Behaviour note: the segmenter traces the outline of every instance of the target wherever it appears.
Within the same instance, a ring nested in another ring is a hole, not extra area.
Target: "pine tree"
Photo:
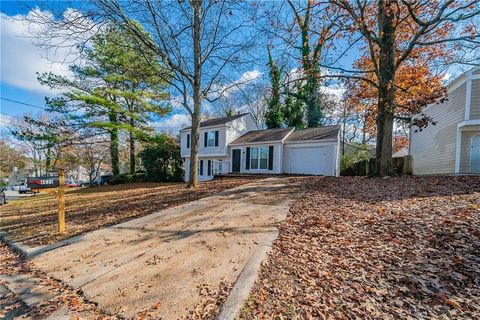
[[[150,50],[143,48],[119,28],[110,25],[104,33],[99,34],[93,39],[91,47],[82,48],[84,65],[74,65],[70,67],[74,77],[70,78],[49,73],[44,73],[38,76],[40,83],[53,88],[67,90],[59,97],[46,99],[49,110],[62,113],[68,116],[75,128],[96,128],[110,136],[110,149],[112,174],[119,174],[119,131],[128,132],[130,139],[130,171],[133,175],[135,168],[135,139],[146,139],[154,130],[148,124],[154,115],[163,116],[171,110],[164,104],[167,94],[163,91],[170,74],[160,62],[159,58]]]

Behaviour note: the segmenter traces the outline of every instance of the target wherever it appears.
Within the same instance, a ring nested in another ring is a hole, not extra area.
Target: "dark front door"
[[[232,172],[240,172],[241,158],[241,150],[239,149],[233,149],[232,152]]]

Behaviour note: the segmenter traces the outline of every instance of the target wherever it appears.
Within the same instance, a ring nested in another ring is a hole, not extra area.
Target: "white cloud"
[[[331,86],[322,86],[321,89],[323,92],[329,95],[333,98],[338,101],[341,101],[345,92],[345,88],[341,85],[333,85]]]
[[[213,98],[221,95],[222,96],[227,97],[231,94],[238,90],[243,88],[252,82],[260,78],[263,73],[256,69],[255,70],[247,71],[242,74],[237,80],[235,80],[228,84],[212,86],[211,98]]]
[[[63,44],[49,50],[41,48],[35,45],[33,41],[43,40],[41,39],[35,39],[35,36],[41,34],[45,21],[53,19],[53,15],[49,12],[35,9],[24,15],[9,16],[3,13],[0,13],[1,26],[0,30],[1,48],[1,82],[23,89],[33,91],[44,94],[53,93],[47,87],[41,86],[38,82],[36,72],[42,73],[50,71],[56,74],[65,76],[71,74],[65,61],[72,61],[78,57],[78,52],[75,48],[75,41],[63,39],[55,35],[55,42]],[[64,13],[64,19],[72,19],[80,13],[68,8]]]
[[[13,117],[0,113],[0,126],[7,126],[13,123]]]
[[[150,125],[160,132],[166,132],[174,135],[178,133],[179,130],[190,125],[192,120],[188,114],[182,114],[178,113],[155,122],[151,123]]]

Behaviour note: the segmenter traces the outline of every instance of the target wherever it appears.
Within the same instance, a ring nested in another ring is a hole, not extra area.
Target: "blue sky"
[[[22,117],[25,113],[34,114],[44,112],[46,96],[52,97],[58,93],[40,85],[36,78],[36,72],[45,72],[51,71],[57,74],[68,75],[68,63],[64,63],[65,60],[72,60],[66,49],[60,49],[48,52],[34,45],[28,37],[30,27],[25,18],[33,8],[37,8],[43,11],[49,8],[41,7],[42,1],[2,1],[0,3],[1,26],[0,31],[1,50],[0,95],[0,129],[4,129],[12,117]],[[179,129],[188,124],[188,117],[182,109],[176,109],[173,113],[156,125],[174,134]],[[48,2],[48,7],[55,5],[55,11],[59,12],[76,6],[76,2],[68,1]]]
[[[69,74],[67,63],[62,63],[68,55],[66,49],[59,49],[54,52],[48,52],[35,46],[27,36],[29,32],[30,25],[25,19],[31,10],[39,5],[41,10],[49,9],[41,6],[42,1],[0,1],[1,27],[1,63],[0,86],[0,109],[2,116],[0,120],[0,128],[4,127],[9,117],[20,117],[26,113],[40,113],[45,106],[45,96],[52,96],[58,93],[40,85],[36,79],[36,72],[52,71],[57,74],[65,75]],[[156,124],[173,133],[182,127],[188,124],[189,118],[182,108],[176,108],[172,114]],[[238,79],[247,76],[255,75],[256,77],[266,79],[266,62],[259,61],[259,63],[243,74],[238,74]],[[55,11],[60,12],[81,4],[80,2],[70,1],[48,1],[47,6],[55,6]],[[344,67],[350,66],[359,53],[353,49],[341,62]]]

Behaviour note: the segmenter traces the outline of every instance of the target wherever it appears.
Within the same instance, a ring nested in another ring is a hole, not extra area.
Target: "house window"
[[[254,147],[250,149],[250,169],[256,170],[260,169],[264,169],[264,170],[268,169],[268,163],[269,151],[268,147]]]
[[[191,137],[190,139],[190,134],[187,134],[186,143],[186,147],[189,148],[190,148],[190,143]]]
[[[203,176],[203,160],[199,160],[198,171],[198,175]]]
[[[219,132],[220,131],[209,131],[204,133],[204,147],[216,147],[218,146]]]

